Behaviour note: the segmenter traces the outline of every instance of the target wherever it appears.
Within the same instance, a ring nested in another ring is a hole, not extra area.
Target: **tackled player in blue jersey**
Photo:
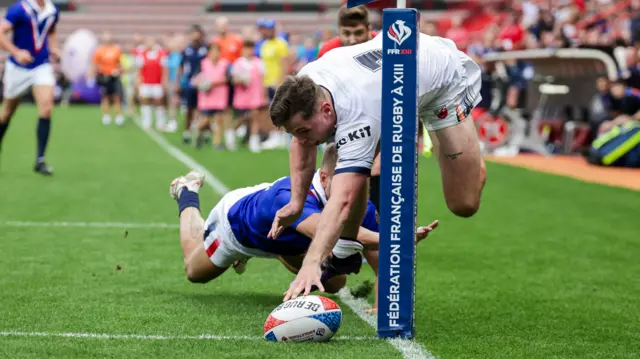
[[[4,81],[4,100],[2,110],[0,114],[0,147],[10,121],[18,106],[22,95],[31,87],[38,110],[39,118],[37,130],[37,156],[34,171],[44,175],[50,175],[54,172],[45,164],[45,153],[49,137],[51,122],[51,114],[54,103],[54,89],[56,82],[50,60],[51,56],[60,59],[60,52],[54,31],[59,18],[59,11],[50,0],[22,0],[15,3],[7,9],[5,16],[0,25],[0,47],[9,52],[10,56],[5,65]],[[14,33],[11,39],[6,35],[10,32]]]
[[[273,182],[236,190],[225,195],[218,203],[205,221],[200,216],[198,192],[203,183],[204,175],[194,170],[185,176],[177,178],[171,183],[170,194],[178,203],[180,214],[180,236],[187,278],[193,282],[204,283],[216,278],[232,266],[239,272],[244,271],[244,265],[250,257],[277,258],[295,274],[299,268],[317,227],[319,216],[331,193],[331,184],[337,160],[336,144],[331,144],[324,150],[321,168],[316,173],[301,216],[291,227],[285,229],[277,239],[267,238],[274,216],[281,205],[288,203],[291,195],[291,184],[289,176]],[[333,293],[341,289],[346,284],[346,275],[359,272],[362,261],[362,250],[378,250],[378,220],[375,208],[370,201],[357,238],[353,239],[340,239],[323,267],[322,290]],[[417,229],[417,240],[424,239],[437,225],[437,221],[428,226]]]

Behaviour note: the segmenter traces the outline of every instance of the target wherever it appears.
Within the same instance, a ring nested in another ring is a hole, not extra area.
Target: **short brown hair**
[[[360,25],[369,26],[369,13],[366,7],[361,5],[351,8],[347,8],[344,4],[340,9],[338,15],[338,27],[355,27]]]
[[[328,143],[325,147],[323,151],[323,155],[322,159],[321,168],[322,169],[330,173],[333,173],[337,164],[337,159],[338,157],[336,145],[335,143]]]
[[[303,75],[301,76],[288,76],[278,88],[270,106],[270,116],[274,126],[280,127],[288,123],[293,116],[300,114],[304,120],[310,119],[315,112],[318,95],[321,93],[320,87],[308,76]]]

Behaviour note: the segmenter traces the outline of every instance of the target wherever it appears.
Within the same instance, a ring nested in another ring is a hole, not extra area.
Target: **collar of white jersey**
[[[45,18],[49,16],[54,14],[56,12],[56,8],[52,1],[50,0],[45,0],[44,3],[44,7],[41,8],[39,4],[38,4],[36,0],[22,0],[24,1],[37,13],[38,17],[38,19]]]
[[[320,177],[320,170],[317,170],[314,175],[312,182],[312,186],[311,193],[315,197],[321,202],[322,206],[326,206],[327,200],[326,194],[322,185]]]

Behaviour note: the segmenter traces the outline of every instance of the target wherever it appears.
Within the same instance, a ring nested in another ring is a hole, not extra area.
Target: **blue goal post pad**
[[[414,9],[400,9],[392,8],[383,10],[382,45],[382,106],[381,110],[382,126],[381,136],[380,219],[378,336],[386,338],[413,338],[415,334],[414,315],[416,254],[415,239],[417,208],[418,121],[417,104],[418,87],[417,76],[419,32],[418,25],[418,11]]]

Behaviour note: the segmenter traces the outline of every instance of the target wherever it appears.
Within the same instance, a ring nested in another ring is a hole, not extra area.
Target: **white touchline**
[[[245,336],[223,335],[204,334],[198,335],[166,335],[144,334],[117,334],[95,333],[78,333],[68,332],[64,333],[46,332],[5,331],[0,331],[0,337],[8,337],[12,336],[25,337],[49,337],[91,339],[131,340],[218,340],[223,341],[227,340],[232,341],[251,341],[264,340],[263,336]],[[378,337],[356,336],[338,336],[331,340],[348,341],[371,341],[378,340]]]
[[[137,223],[115,222],[66,222],[62,221],[48,222],[20,221],[0,221],[0,227],[63,227],[94,228],[107,228],[130,229],[179,229],[179,224],[163,223]]]
[[[163,137],[151,129],[145,129],[138,120],[136,124],[167,152],[173,157],[187,166],[191,168],[199,168],[205,175],[205,182],[209,184],[215,192],[221,196],[229,192],[228,188],[210,172],[205,168],[179,149],[172,145]],[[412,340],[398,339],[387,340],[393,346],[400,352],[405,359],[435,359],[435,356],[418,343]],[[369,306],[364,300],[352,298],[346,287],[340,291],[339,296],[342,301],[356,314],[373,328],[376,329],[377,325],[375,317],[363,311]]]

